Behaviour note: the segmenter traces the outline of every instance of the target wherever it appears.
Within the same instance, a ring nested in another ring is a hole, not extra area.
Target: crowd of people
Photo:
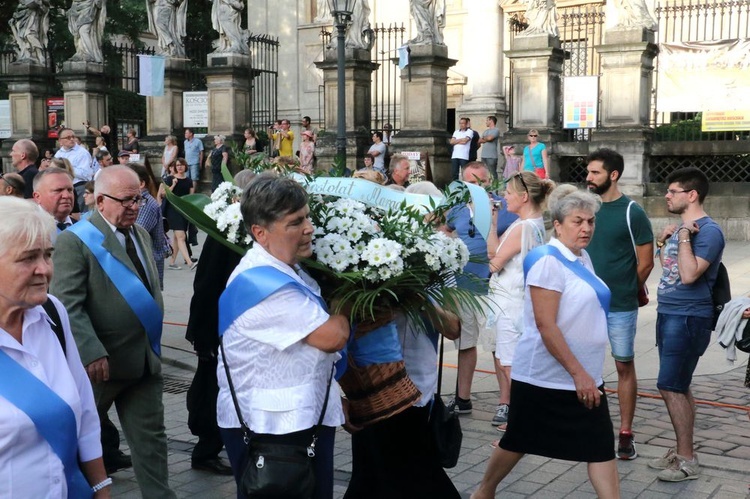
[[[709,341],[713,324],[712,286],[716,280],[724,246],[722,231],[703,209],[710,183],[698,168],[676,170],[667,178],[666,208],[681,219],[655,236],[644,209],[620,191],[624,157],[609,148],[588,155],[586,190],[551,182],[548,152],[533,129],[518,172],[508,177],[503,192],[488,194],[493,216],[486,239],[476,225],[473,201],[451,207],[440,230],[465,242],[473,258],[454,284],[479,296],[483,307],[460,306],[454,311],[440,309],[425,332],[417,329],[406,316],[395,314],[398,344],[408,375],[420,391],[419,399],[398,414],[364,427],[351,424],[338,382],[337,365],[352,334],[348,315],[330,313],[319,284],[304,269],[303,261],[312,255],[313,231],[305,188],[289,177],[241,170],[234,180],[243,190],[239,209],[254,244],[243,257],[209,237],[196,263],[189,252],[187,220],[166,201],[167,191],[180,197],[194,192],[204,165],[212,170],[215,189],[230,155],[221,135],[205,158],[202,142],[186,129],[182,159],[175,136],[165,139],[160,182],[149,165],[128,161],[140,148],[134,132],[117,155],[120,164],[112,165],[113,144],[106,139],[111,131],[102,126],[93,158],[77,141],[72,129],[60,129],[60,149],[42,162],[36,144],[23,138],[12,145],[11,161],[17,172],[0,175],[0,272],[0,364],[19,375],[0,384],[0,423],[14,429],[13,454],[20,464],[5,483],[13,497],[109,496],[110,474],[132,466],[143,497],[176,497],[169,485],[162,391],[161,342],[165,258],[172,254],[168,268],[178,270],[177,257],[196,273],[187,334],[198,356],[198,367],[187,397],[190,431],[199,437],[190,461],[194,468],[235,477],[239,498],[245,497],[243,475],[250,459],[247,443],[312,446],[314,498],[332,498],[335,429],[341,425],[352,434],[353,471],[346,498],[416,497],[455,498],[460,495],[442,468],[428,423],[437,385],[438,337],[454,340],[458,351],[457,386],[447,409],[458,414],[472,413],[472,382],[480,345],[493,352],[500,396],[492,424],[502,432],[473,499],[494,498],[497,487],[526,453],[587,463],[590,480],[600,498],[620,497],[616,460],[637,459],[633,422],[636,409],[635,336],[640,294],[654,264],[654,242],[663,273],[657,291],[658,386],[674,426],[676,445],[663,457],[649,462],[660,480],[673,482],[698,478],[701,469],[693,446],[694,402],[690,389],[693,372]],[[465,117],[451,139],[453,177],[488,189],[498,174],[499,132],[491,115],[480,138]],[[373,145],[354,176],[409,193],[440,195],[435,185],[412,176],[408,157],[390,152],[390,124],[386,143],[382,131],[373,132]],[[270,128],[268,145],[247,128],[242,152],[292,158],[294,134],[287,119]],[[601,374],[608,344],[617,365],[620,427],[616,435]],[[299,153],[300,172],[314,171],[316,131],[305,116]],[[119,451],[120,434],[107,415],[114,405],[131,455]],[[38,394],[39,404],[24,403],[23,389]],[[51,463],[42,474],[29,473],[39,462]],[[226,448],[229,466],[218,456]]]

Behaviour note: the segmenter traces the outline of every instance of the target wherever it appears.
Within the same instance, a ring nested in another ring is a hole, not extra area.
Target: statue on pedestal
[[[417,36],[407,43],[411,45],[444,45],[442,31],[445,26],[445,21],[446,7],[445,0],[410,0],[410,11],[416,25]]]
[[[528,27],[519,35],[546,35],[558,37],[559,33],[557,25],[557,15],[556,11],[555,0],[528,0],[527,9],[525,13],[525,17],[528,23]]]
[[[219,39],[214,42],[214,54],[225,53],[248,54],[249,50],[247,40],[248,36],[247,31],[241,28],[241,14],[244,4],[242,0],[213,0],[212,14],[211,15],[213,29],[219,32]]]
[[[319,23],[323,23],[330,22],[332,18],[329,5],[328,0],[317,0],[316,16],[312,22]]]
[[[370,50],[372,46],[372,32],[369,21],[371,11],[368,0],[358,0],[354,6],[350,24],[347,31],[345,39],[345,47],[350,48]],[[331,48],[337,48],[337,39],[334,32],[331,41]]]
[[[644,0],[615,0],[614,3],[617,15],[617,22],[614,28],[644,28],[653,31],[658,30],[658,23],[650,14]]]
[[[90,62],[103,64],[102,40],[106,18],[106,0],[74,0],[67,13],[69,31],[73,35],[76,52],[69,60],[74,61]]]
[[[46,66],[46,51],[48,40],[50,0],[20,0],[18,5],[9,23],[15,44],[16,62],[29,62]]]
[[[159,49],[157,53],[169,56],[182,58],[186,56],[183,39],[186,35],[187,0],[147,0],[147,8],[149,32],[157,37]]]

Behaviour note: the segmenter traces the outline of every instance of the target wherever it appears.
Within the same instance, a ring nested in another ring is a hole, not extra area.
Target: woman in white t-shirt
[[[316,430],[314,499],[331,498],[333,494],[333,449],[335,428],[344,423],[339,385],[332,377],[332,368],[349,336],[350,326],[344,315],[330,315],[321,303],[319,285],[298,266],[300,259],[311,257],[313,227],[308,217],[307,194],[302,186],[291,178],[265,173],[257,176],[245,189],[241,202],[241,214],[254,243],[229,278],[225,294],[230,302],[234,292],[240,293],[239,304],[259,300],[234,318],[221,301],[219,313],[230,324],[223,333],[217,371],[219,390],[217,405],[217,421],[238,486],[248,460],[247,448],[225,370],[225,364],[229,371],[242,417],[257,442],[282,439],[287,443],[309,445],[310,429],[316,425],[325,407],[320,430]],[[272,283],[271,292],[264,299],[262,294],[240,285],[246,278],[252,283]],[[236,279],[240,287],[231,287]],[[325,404],[329,385],[330,393]]]
[[[524,263],[526,278],[524,313],[524,330],[515,352],[512,375],[511,396],[514,402],[510,407],[507,431],[492,455],[480,487],[471,497],[475,499],[493,499],[498,484],[527,453],[558,459],[588,463],[589,478],[599,498],[619,498],[619,478],[615,461],[612,424],[603,387],[602,373],[605,351],[608,343],[606,315],[609,307],[609,289],[594,273],[591,261],[585,250],[593,235],[595,215],[599,208],[600,200],[592,194],[566,185],[557,188],[551,195],[550,209],[557,239],[530,252]]]
[[[165,138],[164,146],[165,145],[163,152],[162,159],[161,177],[165,179],[168,174],[168,168],[171,163],[177,159],[178,149],[176,136],[170,135]]]
[[[494,318],[495,336],[495,343],[492,347],[500,392],[500,398],[492,424],[503,430],[507,422],[510,399],[511,367],[516,346],[523,330],[524,279],[523,272],[523,261],[529,251],[543,244],[546,238],[542,213],[547,197],[556,186],[551,180],[542,180],[532,172],[519,172],[507,180],[505,197],[508,211],[519,216],[499,239],[494,231],[490,231],[487,241],[491,275],[490,282],[490,302],[492,310],[489,316]],[[493,228],[496,224],[497,210],[493,214]],[[492,327],[493,320],[488,320],[488,327]]]

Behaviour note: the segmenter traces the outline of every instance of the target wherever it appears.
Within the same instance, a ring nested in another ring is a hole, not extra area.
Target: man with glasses
[[[74,175],[73,183],[76,196],[76,202],[80,211],[85,213],[86,209],[84,198],[85,183],[93,179],[93,160],[89,152],[75,141],[75,135],[72,129],[66,128],[61,128],[58,133],[58,139],[60,144],[60,148],[55,155],[55,158],[68,159],[73,169]]]
[[[620,414],[620,428],[618,440],[617,457],[622,460],[631,460],[637,457],[632,429],[637,397],[637,380],[634,362],[634,340],[636,334],[639,302],[638,295],[653,268],[653,234],[650,222],[643,208],[619,191],[619,181],[624,170],[624,158],[612,149],[602,148],[591,153],[587,159],[587,186],[590,191],[600,196],[602,201],[601,207],[596,216],[596,229],[587,249],[597,275],[606,283],[612,293],[607,321],[609,340],[618,375],[618,395]]]
[[[38,172],[35,163],[39,155],[38,149],[34,142],[28,139],[20,139],[13,144],[10,155],[11,159],[11,164],[22,177],[25,183],[24,192],[24,198],[29,199],[33,198],[33,181]]]
[[[0,196],[13,196],[21,198],[24,198],[25,182],[22,176],[17,173],[0,173]]]
[[[676,446],[668,451],[665,456],[648,462],[649,467],[661,470],[657,476],[660,480],[674,482],[699,478],[700,472],[698,458],[694,450],[695,403],[690,386],[697,363],[709,344],[713,327],[713,308],[712,288],[716,281],[725,243],[721,227],[705,213],[703,204],[709,189],[708,179],[702,171],[693,167],[676,170],[667,177],[666,205],[669,212],[680,216],[682,223],[667,225],[656,240],[663,272],[657,290],[658,305],[657,309],[656,338],[659,355],[659,369],[657,386],[668,410],[676,438]]]
[[[131,451],[134,471],[143,497],[175,498],[168,485],[167,448],[162,397],[163,385],[160,356],[161,325],[163,318],[163,301],[149,236],[145,230],[135,224],[140,207],[143,203],[138,175],[128,167],[116,165],[103,169],[95,185],[96,212],[87,220],[78,223],[58,237],[53,258],[56,271],[49,290],[66,305],[82,361],[91,380],[100,420],[105,420],[110,407],[114,402]]]
[[[74,197],[74,191],[72,179],[70,175],[66,170],[52,166],[37,174],[33,181],[33,199],[43,210],[52,215],[55,220],[57,227],[57,232],[59,233],[70,227],[74,222],[70,216],[73,209]]]
[[[373,157],[374,161],[373,168],[386,175],[385,166],[385,158],[387,150],[386,144],[383,141],[383,136],[381,132],[375,131],[372,134],[372,139],[373,143],[367,152]]]

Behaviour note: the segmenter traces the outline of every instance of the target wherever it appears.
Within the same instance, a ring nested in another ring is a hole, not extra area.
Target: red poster
[[[48,127],[48,133],[47,131],[48,138],[58,138],[58,131],[64,124],[64,98],[60,97],[56,97],[54,98],[48,98],[47,101]]]

